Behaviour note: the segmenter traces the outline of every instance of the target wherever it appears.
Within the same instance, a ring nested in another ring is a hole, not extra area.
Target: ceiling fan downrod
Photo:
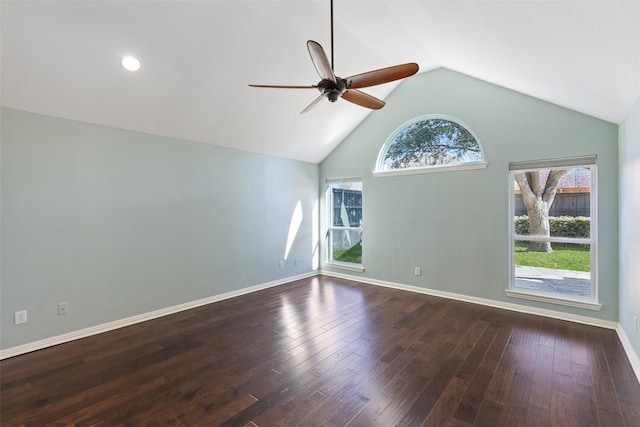
[[[330,33],[331,37],[331,67],[334,71],[335,73],[334,58],[334,32],[333,11],[333,0],[330,0],[330,17],[331,29]]]

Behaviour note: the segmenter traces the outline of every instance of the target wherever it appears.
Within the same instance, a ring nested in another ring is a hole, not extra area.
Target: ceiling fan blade
[[[307,43],[307,47],[313,63],[318,73],[322,80],[329,80],[334,83],[338,83],[337,82],[336,78],[328,59],[321,45],[313,40],[309,40]]]
[[[348,89],[340,96],[344,99],[355,104],[368,108],[377,110],[385,106],[385,102],[379,99],[358,90],[354,89]]]
[[[384,68],[352,76],[345,79],[347,82],[347,89],[355,89],[368,87],[385,83],[405,78],[413,75],[417,73],[419,69],[418,64],[414,63],[408,63],[400,65]]]
[[[303,110],[299,113],[301,114],[305,113],[311,110],[320,102],[325,98],[324,95],[320,95],[310,104]]]
[[[316,89],[319,87],[316,85],[303,86],[287,85],[265,85],[249,84],[250,87],[267,88],[275,88],[296,89]]]

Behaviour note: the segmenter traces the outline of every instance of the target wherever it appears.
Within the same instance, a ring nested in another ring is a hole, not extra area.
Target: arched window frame
[[[487,167],[488,163],[487,164],[481,142],[478,137],[469,126],[460,120],[451,116],[439,114],[429,114],[420,116],[406,122],[399,127],[387,138],[378,155],[375,169],[373,173],[375,177],[384,176],[388,176],[429,173],[438,172],[445,172],[463,170],[483,169]],[[397,135],[408,127],[416,123],[435,119],[440,119],[453,122],[461,126],[470,133],[479,145],[483,161],[469,162],[461,164],[441,165],[414,167],[388,170],[384,170],[384,162],[388,149],[394,142]]]

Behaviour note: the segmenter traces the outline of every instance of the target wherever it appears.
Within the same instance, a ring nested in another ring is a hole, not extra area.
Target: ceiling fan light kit
[[[363,73],[345,78],[335,77],[333,63],[333,0],[331,0],[331,34],[332,60],[331,64],[325,52],[320,44],[312,40],[307,41],[307,47],[312,61],[321,80],[318,84],[306,86],[278,85],[260,85],[250,84],[251,87],[270,88],[303,89],[315,88],[320,91],[321,95],[305,108],[301,113],[307,112],[314,108],[323,98],[327,98],[331,103],[335,102],[340,98],[363,107],[376,110],[384,106],[386,102],[358,90],[359,89],[382,84],[409,77],[417,73],[420,67],[415,63],[409,63],[380,69]]]

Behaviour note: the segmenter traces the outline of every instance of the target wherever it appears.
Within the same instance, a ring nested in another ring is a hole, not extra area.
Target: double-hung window
[[[538,300],[591,309],[599,309],[596,281],[597,238],[596,159],[594,155],[580,158],[510,163],[511,202],[509,206],[511,223],[511,281],[507,293],[511,296]]]
[[[327,191],[326,195],[327,209],[327,262],[335,264],[362,270],[362,181],[359,177],[351,179],[327,180]]]

